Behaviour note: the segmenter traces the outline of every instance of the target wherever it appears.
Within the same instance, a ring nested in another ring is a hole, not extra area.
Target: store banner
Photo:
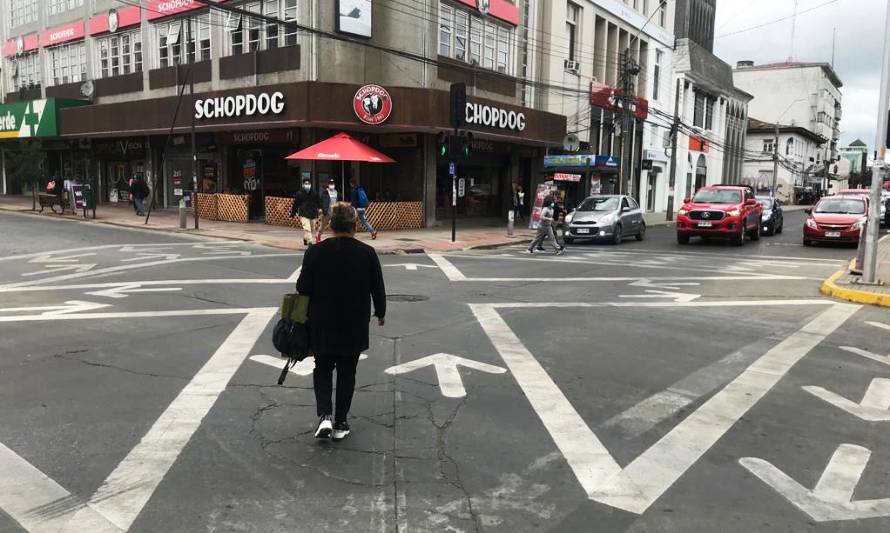
[[[590,102],[592,106],[619,112],[619,100],[622,94],[620,90],[605,84],[594,81],[590,85]],[[635,117],[639,120],[645,120],[648,116],[648,101],[643,98],[635,96],[633,99],[633,112]]]
[[[456,0],[460,3],[476,9],[481,13],[504,21],[518,27],[520,20],[520,14],[518,4],[511,0]]]
[[[146,16],[148,20],[153,20],[205,7],[207,7],[207,3],[220,3],[224,0],[149,0],[146,5],[145,10],[147,14]]]
[[[126,28],[137,25],[141,22],[142,16],[142,11],[141,6],[135,6],[128,7],[124,7],[95,15],[89,19],[88,28],[90,35],[96,35],[108,32],[113,33],[120,29]]]
[[[50,98],[39,100],[17,102],[0,105],[0,139],[42,137],[54,137],[58,135],[58,110],[62,108],[88,105],[86,101],[63,99]]]
[[[32,33],[27,35],[7,40],[4,44],[3,49],[3,55],[6,57],[10,57],[27,52],[35,50],[40,46],[40,37],[38,33]]]
[[[85,29],[83,21],[81,20],[44,30],[41,39],[41,46],[48,47],[75,40],[84,38],[85,34]]]
[[[581,174],[557,173],[552,176],[555,181],[573,182],[580,182],[582,177]]]

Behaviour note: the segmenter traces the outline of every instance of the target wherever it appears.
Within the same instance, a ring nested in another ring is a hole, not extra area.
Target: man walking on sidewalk
[[[529,246],[528,253],[533,254],[536,248],[543,249],[543,244],[545,240],[549,239],[555,248],[557,256],[564,254],[564,247],[560,246],[555,234],[553,225],[554,223],[554,216],[555,202],[552,197],[548,197],[544,201],[540,217],[538,232],[535,238]]]
[[[350,182],[350,186],[352,190],[350,199],[353,207],[356,209],[358,218],[363,226],[371,235],[372,240],[377,239],[377,232],[373,226],[369,222],[366,214],[366,210],[369,205],[369,198],[366,191],[362,185],[358,185],[354,178]]]
[[[321,196],[321,201],[322,217],[319,226],[317,242],[319,242],[325,231],[330,227],[331,215],[331,211],[333,207],[338,201],[338,193],[335,180],[331,179],[328,184],[326,189],[323,190]]]
[[[144,201],[150,194],[150,190],[146,183],[142,177],[136,177],[131,186],[130,192],[133,196],[134,206],[137,216],[145,216]]]
[[[312,245],[315,237],[316,224],[319,214],[321,208],[319,196],[312,190],[311,183],[308,179],[303,181],[302,189],[296,194],[290,215],[292,218],[298,215],[300,220],[303,231],[303,238],[304,246],[308,247]]]
[[[356,209],[346,203],[338,203],[331,210],[331,226],[334,236],[311,248],[305,253],[296,291],[310,297],[309,310],[310,343],[315,357],[313,380],[319,420],[315,434],[316,439],[331,438],[335,441],[343,440],[350,432],[347,417],[351,404],[355,386],[355,373],[360,354],[369,347],[369,326],[372,299],[378,324],[382,327],[385,322],[386,298],[381,266],[374,249],[354,238],[357,219]],[[334,369],[337,373],[335,406],[331,401]]]

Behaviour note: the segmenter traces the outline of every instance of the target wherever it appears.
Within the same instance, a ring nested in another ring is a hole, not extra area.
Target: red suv
[[[746,234],[753,240],[760,240],[760,223],[762,212],[762,206],[756,199],[753,191],[750,187],[730,185],[716,185],[701,188],[692,199],[685,198],[683,207],[678,211],[677,222],[677,239],[680,244],[688,244],[691,237],[730,239],[736,246],[743,246]]]

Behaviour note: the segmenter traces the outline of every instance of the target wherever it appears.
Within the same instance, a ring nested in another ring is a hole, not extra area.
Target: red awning
[[[394,163],[394,160],[372,148],[356,140],[345,133],[339,133],[321,142],[290,155],[285,159],[302,160],[353,161],[376,163]]]

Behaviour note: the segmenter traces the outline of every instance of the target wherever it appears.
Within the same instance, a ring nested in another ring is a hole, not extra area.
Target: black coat
[[[384,318],[386,311],[386,297],[381,265],[374,249],[353,238],[340,237],[327,239],[308,249],[303,259],[302,269],[297,284],[297,292],[310,296],[309,319],[311,345],[315,354],[336,355],[356,355],[369,348],[369,322],[371,318],[371,299],[374,304],[375,316]]]
[[[293,218],[298,214],[302,217],[313,219],[318,218],[318,212],[321,208],[321,202],[318,194],[311,190],[308,193],[301,189],[297,193],[292,207],[290,216]]]
[[[141,180],[136,180],[131,188],[131,192],[135,198],[140,199],[144,199],[149,196],[150,190],[145,181]]]

